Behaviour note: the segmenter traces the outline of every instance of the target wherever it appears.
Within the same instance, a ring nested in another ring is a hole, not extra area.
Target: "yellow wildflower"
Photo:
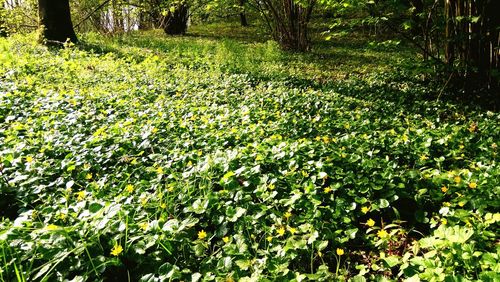
[[[45,228],[47,231],[51,231],[59,229],[57,228],[59,227],[53,224],[51,224],[45,227]]]
[[[420,158],[421,161],[424,161],[428,159],[429,158],[425,155],[421,155]]]
[[[454,182],[457,184],[459,184],[461,181],[461,177],[459,176],[455,176],[454,178]]]
[[[380,229],[377,233],[377,236],[380,238],[385,238],[389,236],[389,235],[383,228],[381,231]]]
[[[162,203],[160,206],[160,208],[165,209],[167,207],[166,203]]]
[[[441,187],[441,191],[444,193],[445,193],[449,190],[448,189],[446,186],[442,186],[444,187]]]
[[[303,177],[307,177],[310,175],[305,171],[301,171]]]
[[[230,240],[228,236],[226,236],[222,238],[223,242],[227,244]]]
[[[272,236],[267,236],[266,240],[269,242],[271,242],[273,238]]]
[[[473,189],[477,188],[477,183],[473,182],[469,183],[468,187],[469,185],[469,188]]]
[[[140,223],[139,226],[143,231],[146,231],[148,229],[149,225],[149,223],[147,222],[142,222],[144,223]]]
[[[87,173],[85,177],[87,180],[91,180],[93,177],[92,173]]]
[[[443,218],[442,220],[441,218],[441,224],[446,225],[447,223],[447,219]]]
[[[403,134],[403,137],[402,135],[401,140],[405,143],[409,141],[409,139],[407,135],[405,134]]]
[[[472,122],[469,127],[468,129],[470,133],[471,132],[472,133],[477,131],[478,127],[477,124],[478,123]]]
[[[202,230],[198,232],[198,239],[202,240],[206,238],[207,237],[207,233],[203,230]]]
[[[126,187],[126,191],[129,193],[132,193],[134,190],[134,186],[132,184],[128,184]]]
[[[368,211],[371,209],[369,207],[365,206],[364,205],[361,209],[361,212],[365,214],[369,212]]]
[[[333,190],[329,187],[325,187],[327,188],[324,188],[324,193],[329,193]]]
[[[283,236],[285,233],[285,228],[283,227],[279,227],[281,228],[277,229],[277,232],[279,236]]]
[[[192,161],[190,161],[187,163],[187,167],[192,167],[193,165]]]
[[[292,215],[292,213],[287,211],[287,212],[284,213],[284,217],[287,219],[289,219]]]
[[[159,174],[163,174],[164,172],[162,167],[158,167],[156,170],[157,173]]]
[[[76,193],[77,199],[79,201],[80,201],[84,200],[85,196],[86,196],[85,191],[80,191]]]
[[[370,227],[373,227],[375,225],[375,221],[374,220],[370,218],[370,219],[367,220],[366,225]]]
[[[116,256],[120,255],[122,253],[123,249],[121,245],[117,244],[116,243],[110,253],[111,255]]]
[[[289,230],[291,234],[297,233],[295,232],[297,231],[296,228],[292,227],[291,227],[290,226]]]
[[[269,190],[274,190],[275,189],[275,185],[271,183],[271,184],[268,185]]]
[[[339,257],[340,256],[344,255],[344,250],[340,248],[338,248],[336,249],[336,253]]]
[[[29,156],[26,157],[26,162],[30,163],[33,162],[33,157]]]
[[[158,128],[154,127],[152,129],[152,133],[157,133],[158,132]]]
[[[463,202],[459,202],[458,204],[461,208],[462,207],[465,205],[465,202],[461,201]]]

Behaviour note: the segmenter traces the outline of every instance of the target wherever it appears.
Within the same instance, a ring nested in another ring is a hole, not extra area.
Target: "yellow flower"
[[[469,183],[468,187],[469,185],[469,188],[473,189],[477,188],[477,183],[473,182]]]
[[[193,164],[192,161],[190,161],[187,163],[187,167],[192,167]]]
[[[421,161],[424,161],[428,159],[429,158],[425,155],[421,155],[420,158]]]
[[[470,133],[471,132],[472,133],[477,131],[478,127],[476,123],[474,122],[472,122],[469,127],[468,129]]]
[[[203,230],[202,230],[198,232],[198,239],[202,240],[206,238],[207,237],[207,233]]]
[[[375,225],[375,221],[374,220],[370,218],[370,219],[367,220],[366,225],[370,227],[373,227]]]
[[[271,184],[268,185],[269,190],[274,190],[275,189],[275,185],[271,183]]]
[[[446,186],[443,186],[441,189],[442,192],[445,193],[449,190],[448,189]]]
[[[402,135],[401,140],[405,143],[409,141],[409,139],[407,135],[405,134],[403,134],[403,137]]]
[[[158,132],[158,128],[154,127],[152,129],[152,133],[157,133]]]
[[[140,223],[139,226],[143,231],[146,231],[148,229],[149,225],[149,223],[147,222],[142,222],[144,223]]]
[[[156,170],[157,173],[159,174],[163,174],[164,172],[162,167],[158,167]]]
[[[361,212],[365,214],[368,213],[369,209],[370,211],[370,208],[365,206],[361,208]]]
[[[292,213],[287,211],[287,212],[284,213],[284,217],[287,219],[289,219],[292,215]]]
[[[45,228],[47,231],[51,231],[59,229],[57,228],[59,227],[53,224],[51,224],[45,227]]]
[[[301,172],[303,176],[303,177],[307,177],[310,175],[305,171],[301,171]]]
[[[295,232],[297,231],[296,228],[292,227],[291,227],[290,226],[289,230],[291,234],[297,233]]]
[[[325,187],[327,188],[324,188],[324,193],[329,193],[333,190],[329,187]]]
[[[30,163],[33,162],[33,157],[29,156],[26,157],[26,162]]]
[[[454,182],[457,184],[459,184],[461,181],[461,177],[459,176],[455,176],[454,178]]]
[[[77,199],[79,201],[80,201],[84,200],[85,196],[86,196],[85,191],[80,191],[76,193]]]
[[[128,193],[132,193],[134,190],[134,186],[132,184],[128,184],[126,187],[126,189]]]
[[[383,228],[381,231],[380,229],[377,233],[377,236],[380,238],[385,238],[389,236],[389,235]]]
[[[230,240],[228,236],[226,236],[222,238],[223,242],[227,244]]]
[[[167,207],[166,203],[162,203],[160,206],[160,208],[165,209]]]
[[[93,176],[92,173],[87,173],[85,177],[87,180],[91,180]]]
[[[273,238],[272,236],[269,236],[265,239],[269,242],[271,242]]]
[[[119,255],[122,253],[123,249],[121,245],[115,244],[110,254],[114,256],[118,256]]]
[[[443,218],[442,220],[441,218],[441,223],[444,225],[448,224],[447,223],[447,219]]]
[[[344,250],[340,248],[338,248],[336,249],[336,253],[339,257],[340,256],[344,255]]]
[[[277,229],[277,232],[279,236],[283,236],[285,233],[285,228],[283,227],[279,227],[281,228]]]
[[[461,208],[462,207],[465,205],[465,202],[461,201],[463,202],[459,202],[458,204]]]

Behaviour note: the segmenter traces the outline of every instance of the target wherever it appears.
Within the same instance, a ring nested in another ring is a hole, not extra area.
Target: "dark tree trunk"
[[[409,0],[410,3],[413,8],[411,18],[414,23],[414,25],[412,28],[412,34],[417,35],[421,33],[422,31],[422,14],[424,11],[424,5],[423,0]]]
[[[168,12],[168,13],[165,19],[164,30],[166,34],[173,35],[178,35],[185,34],[187,28],[187,24],[189,15],[188,13],[189,9],[187,4],[183,3],[176,8],[174,12]]]
[[[257,2],[257,7],[263,16],[274,39],[279,44],[282,49],[296,51],[308,51],[310,47],[310,40],[308,34],[308,26],[316,0],[302,1],[300,3],[295,0],[263,0]]]
[[[43,39],[49,44],[58,44],[66,42],[68,39],[72,42],[77,42],[77,38],[74,31],[70,13],[69,0],[38,0],[39,10],[39,21],[43,28]]]
[[[6,26],[5,25],[4,17],[6,16],[5,13],[4,5],[4,1],[2,1],[0,0],[0,37],[5,37],[8,35]]]
[[[240,0],[239,3],[241,11],[240,12],[240,20],[241,26],[246,27],[248,26],[248,24],[245,11],[245,0]]]

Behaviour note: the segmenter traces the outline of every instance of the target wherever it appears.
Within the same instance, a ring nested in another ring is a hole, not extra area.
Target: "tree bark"
[[[66,42],[68,39],[72,42],[77,42],[77,38],[74,31],[70,13],[69,0],[38,0],[39,10],[39,22],[42,27],[43,25],[43,38],[47,44],[60,44]]]
[[[7,34],[7,30],[5,24],[5,20],[4,20],[6,16],[6,12],[4,6],[4,1],[2,0],[0,0],[0,37],[5,37],[9,34]]]
[[[241,26],[246,27],[248,26],[248,24],[246,16],[245,9],[244,4],[245,6],[245,0],[239,0],[240,10],[241,8],[240,15],[240,20]]]
[[[166,34],[173,35],[178,35],[185,34],[187,27],[187,22],[189,17],[188,13],[189,9],[186,3],[181,4],[172,12],[169,11],[166,17],[165,22],[164,30]]]

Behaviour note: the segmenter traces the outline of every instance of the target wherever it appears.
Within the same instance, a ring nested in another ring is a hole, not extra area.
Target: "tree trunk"
[[[240,15],[240,20],[241,26],[246,27],[248,26],[248,24],[245,11],[245,0],[239,0],[240,10],[241,8]]]
[[[424,11],[424,5],[423,0],[409,0],[410,3],[413,8],[411,18],[414,24],[414,26],[412,26],[412,30],[411,30],[413,35],[417,35],[421,33],[422,31],[422,14]]]
[[[38,0],[39,10],[39,22],[42,27],[43,25],[43,38],[47,44],[61,44],[67,41],[68,39],[72,42],[77,42],[77,38],[74,31],[70,13],[69,0]]]
[[[9,34],[7,32],[7,28],[5,25],[6,11],[4,6],[5,4],[3,0],[0,0],[0,37],[5,37]]]
[[[308,25],[316,0],[309,0],[308,3],[300,2],[296,2],[296,0],[264,0],[258,2],[258,7],[266,22],[271,31],[272,36],[282,49],[296,51],[308,51],[310,47],[310,42],[308,34]]]
[[[166,34],[173,35],[178,35],[185,34],[187,27],[187,22],[189,17],[188,13],[189,9],[186,3],[182,3],[172,12],[169,11],[166,17],[165,22],[164,30]]]

